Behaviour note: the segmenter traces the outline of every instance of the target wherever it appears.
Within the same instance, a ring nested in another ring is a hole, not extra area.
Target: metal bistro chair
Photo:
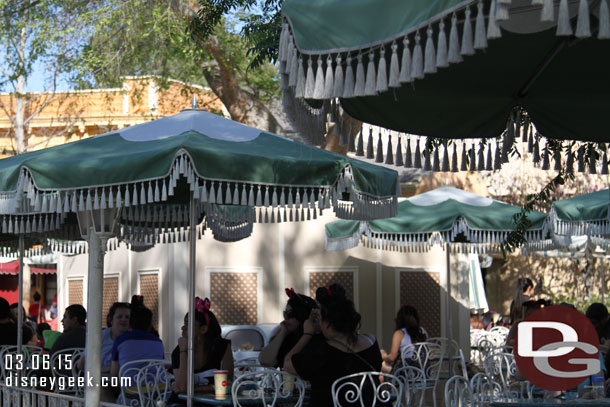
[[[396,407],[402,404],[403,383],[399,378],[394,375],[376,372],[362,372],[345,376],[338,379],[332,384],[331,390],[334,407],[342,407],[356,403],[361,406],[374,407],[382,405]],[[384,382],[378,381],[383,376]]]
[[[83,356],[84,348],[67,348],[56,352],[50,359],[50,364],[51,372],[56,384],[53,391],[57,393],[68,394],[80,397],[84,396],[84,387],[79,385],[78,377],[83,376],[83,372],[78,368],[78,360]],[[72,386],[69,385],[72,377],[74,377]]]
[[[419,406],[423,406],[425,395],[425,390],[431,389],[434,407],[437,407],[436,396],[436,390],[438,383],[443,360],[447,357],[442,353],[442,349],[439,344],[426,342],[421,342],[410,345],[407,349],[409,350],[404,355],[401,355],[403,366],[415,366],[421,368],[425,374],[426,380]]]
[[[245,405],[252,405],[252,400],[260,400],[260,404],[266,407],[274,407],[278,405],[300,407],[302,406],[305,394],[305,384],[302,379],[292,374],[274,369],[264,368],[260,370],[244,373],[235,379],[231,388],[231,394],[234,407],[241,407],[243,401]],[[287,384],[288,380],[293,383]]]
[[[472,406],[473,392],[469,382],[465,377],[459,376],[455,376],[450,378],[445,385],[445,407],[461,407]]]
[[[471,378],[470,383],[473,395],[472,402],[473,407],[486,407],[495,399],[501,398],[502,394],[502,389],[500,384],[493,381],[484,373],[477,373]]]
[[[234,362],[234,377],[238,377],[246,373],[258,371],[266,368],[260,364],[258,358],[245,358],[247,359],[242,359],[238,361]]]
[[[231,341],[232,352],[239,351],[243,345],[249,344],[253,347],[252,351],[260,351],[266,344],[266,334],[262,329],[256,326],[246,325],[236,325],[238,326],[225,327],[223,328],[222,337]]]
[[[424,392],[426,387],[426,377],[423,370],[414,366],[404,366],[397,369],[392,373],[402,381],[403,385],[403,394],[404,406],[408,406],[415,405],[418,397],[421,403],[421,401],[424,396]]]
[[[41,359],[38,359],[42,352],[42,348],[37,346],[29,345],[22,345],[21,356],[17,357],[18,347],[14,345],[9,345],[0,347],[0,355],[1,377],[3,381],[9,375],[21,374],[25,373],[28,378],[41,369],[43,364]],[[22,367],[22,371],[19,371],[18,367]]]
[[[440,374],[440,379],[448,379],[456,375],[461,375],[467,378],[467,372],[465,366],[465,359],[463,353],[456,340],[443,337],[432,337],[427,340],[427,342],[440,344],[441,348],[441,352],[444,356]]]
[[[510,391],[512,381],[516,373],[516,365],[513,354],[505,353],[496,353],[491,355],[490,355],[485,359],[484,366],[486,375],[493,381],[500,384],[503,395],[508,395]]]
[[[166,361],[155,359],[144,359],[142,360],[137,360],[126,363],[122,366],[119,373],[121,393],[119,401],[124,404],[132,406],[143,407],[155,407],[166,404],[171,394],[171,384],[173,380],[173,376],[166,371]],[[130,378],[130,383],[122,382],[128,378]]]

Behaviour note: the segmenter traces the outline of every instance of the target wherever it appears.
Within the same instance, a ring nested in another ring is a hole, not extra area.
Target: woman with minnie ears
[[[262,349],[259,355],[259,360],[262,366],[283,368],[284,359],[287,354],[297,343],[303,334],[303,323],[308,319],[312,309],[317,309],[318,305],[313,299],[305,295],[296,293],[293,288],[289,289],[284,289],[289,298],[284,313],[284,319],[278,327],[273,335],[271,340],[267,346]]]
[[[311,394],[310,405],[318,407],[332,407],[333,403],[331,391],[331,386],[336,379],[354,373],[369,371],[379,372],[382,364],[380,349],[374,336],[358,334],[358,329],[360,325],[360,314],[356,311],[352,302],[345,297],[345,290],[340,284],[334,284],[329,287],[320,287],[316,292],[316,298],[321,308],[312,310],[310,316],[303,325],[303,335],[287,355],[284,362],[284,370],[297,375],[311,383]],[[323,335],[315,335],[319,331]]]
[[[215,316],[210,310],[210,300],[195,297],[195,328],[193,341],[194,345],[194,374],[211,370],[228,370],[228,380],[232,382],[234,370],[232,350],[229,340],[221,338],[221,328]],[[184,324],[182,328],[182,335],[178,340],[178,344],[172,353],[172,367],[175,379],[172,389],[175,393],[185,393],[187,389],[187,371],[188,361],[187,357],[188,313],[184,316]],[[213,381],[211,385],[197,386],[197,390],[209,391],[213,390]]]

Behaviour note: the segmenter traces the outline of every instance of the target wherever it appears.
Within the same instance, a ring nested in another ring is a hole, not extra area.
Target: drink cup
[[[294,390],[295,382],[295,378],[293,375],[286,373],[282,373],[283,387],[283,392],[288,394],[292,394]]]
[[[214,373],[215,395],[216,399],[225,399],[227,391],[227,376],[228,370],[215,370]]]

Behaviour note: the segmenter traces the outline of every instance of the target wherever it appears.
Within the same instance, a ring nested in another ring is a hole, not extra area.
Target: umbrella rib
[[[545,57],[521,89],[517,93],[517,97],[521,99],[526,97],[528,92],[535,82],[542,74],[556,56],[565,48],[572,43],[575,39],[562,38]]]

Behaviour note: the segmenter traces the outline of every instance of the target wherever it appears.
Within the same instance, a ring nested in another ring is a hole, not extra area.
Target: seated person
[[[593,303],[586,309],[586,315],[596,329],[600,342],[606,339],[610,339],[610,316],[607,308],[604,304],[600,303]]]
[[[471,330],[472,329],[484,329],[484,326],[482,322],[479,318],[478,314],[474,313],[471,312],[470,317]]]
[[[230,341],[221,338],[221,328],[215,316],[210,310],[210,303],[209,299],[202,300],[196,296],[195,301],[195,325],[193,342],[195,382],[198,390],[207,391],[213,391],[213,372],[206,377],[211,377],[210,384],[198,384],[206,381],[197,377],[198,372],[205,376],[204,372],[222,369],[228,371],[228,381],[232,381],[234,372],[233,357]],[[188,361],[187,346],[189,314],[185,314],[181,337],[178,340],[178,344],[171,355],[173,372],[175,377],[173,388],[174,393],[185,393],[187,389],[187,367]]]
[[[1,297],[0,298],[0,346],[5,345],[17,345],[18,327],[12,315],[10,306],[7,300]],[[27,344],[32,338],[32,331],[25,324],[22,329],[22,344]]]
[[[317,303],[311,298],[302,294],[298,294],[292,289],[285,290],[289,298],[284,313],[284,319],[275,331],[268,345],[261,350],[259,356],[259,361],[261,365],[271,367],[277,367],[282,368],[286,354],[294,347],[303,334],[303,323],[308,319],[312,309],[318,309]]]
[[[130,313],[130,304],[123,302],[114,302],[110,308],[107,315],[107,327],[102,332],[101,358],[102,374],[111,372],[110,370],[112,359],[112,348],[115,339],[124,333],[129,329]],[[85,364],[86,348],[85,350],[85,355],[79,361],[79,370],[85,370]]]
[[[130,326],[131,330],[127,331],[116,338],[113,343],[111,353],[111,358],[110,377],[119,377],[120,370],[125,364],[135,360],[150,359],[164,360],[164,349],[162,341],[157,337],[149,332],[152,324],[153,314],[149,309],[143,306],[137,306],[130,309]],[[102,387],[101,401],[105,401],[114,398],[118,395],[119,388]],[[125,377],[134,377],[136,365],[134,369],[127,372]],[[132,380],[132,387],[136,381]]]
[[[50,351],[51,357],[56,353],[64,349],[73,348],[84,348],[86,343],[86,310],[81,304],[73,304],[66,308],[63,317],[62,322],[64,329],[63,333],[56,339]]]
[[[36,346],[38,346],[44,349],[45,345],[45,341],[44,339],[43,332],[46,330],[50,330],[50,325],[44,322],[37,324],[36,335]]]
[[[398,360],[402,356],[405,360],[409,360],[413,354],[413,349],[411,345],[418,342],[426,341],[428,336],[424,328],[420,326],[418,313],[416,309],[409,305],[405,305],[398,310],[395,321],[395,331],[392,338],[392,346],[389,354],[382,350],[381,354],[383,361],[382,372],[390,373]]]
[[[286,371],[297,375],[311,383],[311,394],[310,405],[318,407],[333,407],[333,401],[331,387],[335,380],[344,376],[355,373],[373,371],[379,372],[382,364],[380,349],[374,336],[359,334],[358,330],[361,318],[359,313],[355,310],[353,302],[345,297],[345,290],[340,284],[334,284],[329,287],[320,287],[316,292],[316,299],[320,305],[320,310],[314,309],[303,327],[304,333],[297,343],[285,358],[284,367]],[[315,335],[319,331],[323,335]]]
[[[130,310],[130,324],[131,330],[125,332],[116,338],[113,343],[111,353],[111,360],[110,376],[117,377],[122,366],[131,361],[145,359],[164,359],[164,350],[162,340],[149,332],[152,321],[153,314],[149,309],[143,306],[139,306]]]
[[[27,334],[28,338],[31,338],[27,341],[22,344],[27,344],[34,345],[34,336],[36,332],[36,324],[28,318],[24,307],[22,307],[22,320],[23,326],[30,331]],[[18,303],[14,303],[10,305],[11,316],[14,322],[17,324],[18,318]]]

